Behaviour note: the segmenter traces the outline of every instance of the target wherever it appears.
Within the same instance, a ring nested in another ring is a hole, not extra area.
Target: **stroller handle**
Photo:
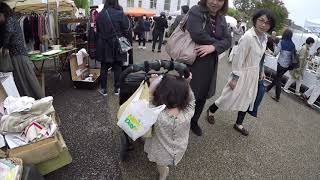
[[[125,69],[121,74],[120,78],[120,82],[122,82],[128,74],[140,71],[143,71],[147,73],[151,70],[159,71],[161,68],[162,67],[167,70],[169,71],[176,70],[179,74],[179,75],[185,77],[183,78],[187,78],[190,76],[190,72],[188,67],[185,64],[172,61],[168,60],[155,60],[151,61],[145,61],[144,63],[138,64],[134,64]]]

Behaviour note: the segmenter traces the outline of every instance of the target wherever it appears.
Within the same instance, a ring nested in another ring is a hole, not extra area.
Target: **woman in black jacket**
[[[119,93],[119,79],[121,72],[121,66],[125,60],[126,62],[127,54],[120,54],[119,49],[119,45],[117,39],[117,37],[125,36],[129,28],[129,20],[124,14],[122,7],[119,5],[118,0],[106,0],[105,3],[104,8],[99,14],[97,21],[97,60],[101,62],[101,90],[98,91],[105,96],[107,93],[107,78],[108,70],[111,66],[114,73],[114,92],[117,96]]]
[[[195,96],[196,102],[195,113],[191,122],[191,129],[196,135],[200,136],[202,135],[202,131],[198,124],[198,120],[202,112],[207,99],[212,97],[215,93],[218,62],[218,55],[230,48],[231,44],[231,36],[224,16],[228,9],[228,0],[200,0],[199,5],[193,6],[190,10],[186,27],[191,36],[192,40],[196,43],[200,45],[196,50],[198,54],[198,56],[193,64],[191,65],[192,79],[190,83]]]

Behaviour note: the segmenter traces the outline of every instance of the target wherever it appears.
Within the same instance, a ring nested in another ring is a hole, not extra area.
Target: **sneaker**
[[[202,130],[199,126],[198,124],[193,125],[195,124],[191,124],[191,128],[192,132],[198,136],[202,136]]]
[[[117,96],[119,96],[120,92],[120,88],[114,90],[114,94]]]
[[[154,52],[154,49],[152,49],[152,52]]]
[[[107,90],[105,89],[99,89],[98,91],[101,95],[106,96],[107,96]]]
[[[283,88],[284,92],[289,93],[291,93],[291,91],[287,89],[284,88],[284,90]]]
[[[301,96],[301,93],[299,92],[295,92],[295,95],[300,96]]]
[[[143,46],[142,49],[146,49],[146,46]]]
[[[159,50],[156,52],[161,53],[161,50]]]

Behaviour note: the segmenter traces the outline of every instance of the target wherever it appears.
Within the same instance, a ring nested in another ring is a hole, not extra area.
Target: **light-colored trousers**
[[[320,82],[317,83],[308,89],[304,94],[305,96],[310,97],[308,101],[308,104],[313,105],[315,101],[316,101],[320,94]]]
[[[284,87],[284,89],[288,89],[295,81],[296,85],[296,91],[294,92],[298,93],[300,92],[300,88],[302,84],[302,80],[301,76],[299,80],[295,79],[294,79],[290,76]]]

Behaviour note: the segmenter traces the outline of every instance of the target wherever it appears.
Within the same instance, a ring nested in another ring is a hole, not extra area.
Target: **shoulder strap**
[[[110,16],[107,9],[106,10],[106,14],[110,22],[111,26],[111,27],[116,36],[117,36],[117,32],[118,33],[114,27],[114,25],[113,24]]]
[[[179,25],[184,31],[186,28],[186,24],[189,17],[189,15],[190,9],[185,16],[183,18]],[[206,24],[207,20],[207,17],[204,13],[203,16],[204,20],[202,24],[202,29],[205,29]]]

